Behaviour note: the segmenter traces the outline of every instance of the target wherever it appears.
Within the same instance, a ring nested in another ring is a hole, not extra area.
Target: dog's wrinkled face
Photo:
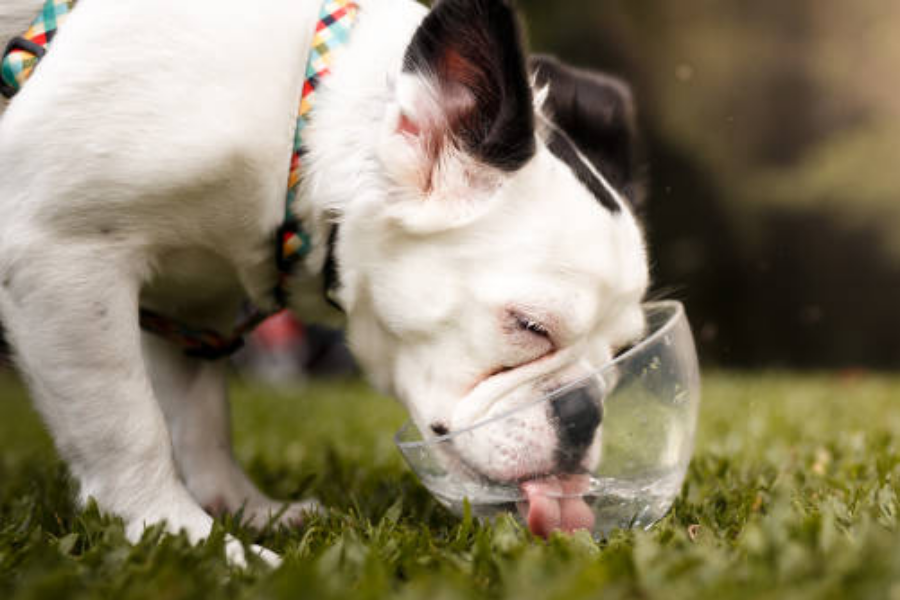
[[[427,16],[408,50],[404,70],[396,84],[396,97],[385,117],[378,155],[386,188],[385,201],[365,203],[343,219],[340,254],[342,285],[340,300],[348,314],[350,345],[375,384],[404,402],[417,426],[429,436],[453,433],[526,404],[582,378],[610,358],[615,349],[639,338],[645,328],[640,304],[649,282],[643,236],[628,208],[609,183],[628,184],[631,176],[628,101],[615,82],[571,70],[543,58],[526,68],[514,15],[503,2],[486,0],[444,0]],[[602,408],[596,387],[588,383],[547,404],[543,404],[456,447],[460,460],[468,467],[493,480],[520,480],[560,469],[575,473],[597,459]],[[592,168],[576,148],[580,146],[594,161]]]

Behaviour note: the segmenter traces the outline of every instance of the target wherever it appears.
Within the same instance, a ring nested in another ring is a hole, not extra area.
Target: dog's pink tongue
[[[594,525],[594,514],[581,495],[587,490],[587,478],[578,476],[562,480],[555,478],[527,481],[520,486],[527,500],[518,507],[531,532],[538,536],[546,538],[554,531],[573,532],[580,529],[592,530]]]

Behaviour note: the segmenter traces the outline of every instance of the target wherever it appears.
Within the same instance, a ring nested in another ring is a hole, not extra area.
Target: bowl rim
[[[403,452],[414,449],[435,447],[480,428],[509,417],[511,415],[556,398],[579,386],[586,380],[619,365],[645,350],[649,346],[656,343],[673,329],[679,321],[686,319],[686,312],[683,304],[675,299],[643,303],[642,307],[645,313],[671,310],[672,313],[663,325],[633,346],[597,368],[588,375],[570,383],[538,399],[465,428],[428,440],[402,441],[401,436],[412,428],[421,433],[410,418],[394,435],[395,445]]]

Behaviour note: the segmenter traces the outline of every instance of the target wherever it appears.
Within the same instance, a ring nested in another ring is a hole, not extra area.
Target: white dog
[[[283,221],[288,166],[307,55],[323,0],[275,0],[259,3],[232,0],[80,0],[33,76],[0,117],[0,315],[38,408],[80,485],[80,495],[123,517],[132,539],[156,521],[201,540],[211,530],[211,510],[243,511],[261,523],[283,507],[257,490],[231,456],[224,361],[190,357],[168,340],[140,331],[139,308],[227,336],[247,300],[264,310],[277,309],[274,234]],[[305,129],[301,192],[293,207],[313,245],[287,283],[287,304],[305,319],[317,319],[322,274],[327,273],[331,298],[346,314],[350,346],[375,386],[399,399],[428,436],[449,433],[565,386],[642,334],[648,267],[641,231],[623,197],[632,180],[630,99],[620,83],[542,59],[526,62],[514,13],[503,0],[440,0],[430,12],[412,0],[358,0],[357,24],[317,96],[310,125]],[[546,469],[561,461],[574,470],[591,456],[602,416],[584,388],[502,435],[542,455]],[[524,480],[540,474],[496,457],[487,465],[476,447],[458,449],[467,466],[494,480]],[[40,9],[41,0],[6,0],[0,12],[3,40],[21,34]],[[295,523],[309,504],[289,505],[280,518]]]

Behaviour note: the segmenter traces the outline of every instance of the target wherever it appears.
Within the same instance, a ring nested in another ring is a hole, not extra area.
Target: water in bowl
[[[683,466],[677,466],[670,469],[638,477],[619,478],[613,477],[591,476],[589,487],[582,497],[593,512],[596,519],[593,532],[597,537],[607,537],[614,529],[637,528],[649,528],[667,514],[680,490],[685,470]],[[425,476],[421,481],[440,503],[456,514],[463,514],[467,501],[473,517],[484,519],[490,519],[505,513],[515,513],[522,519],[516,507],[526,499],[516,487],[485,482],[460,481],[451,476]]]

